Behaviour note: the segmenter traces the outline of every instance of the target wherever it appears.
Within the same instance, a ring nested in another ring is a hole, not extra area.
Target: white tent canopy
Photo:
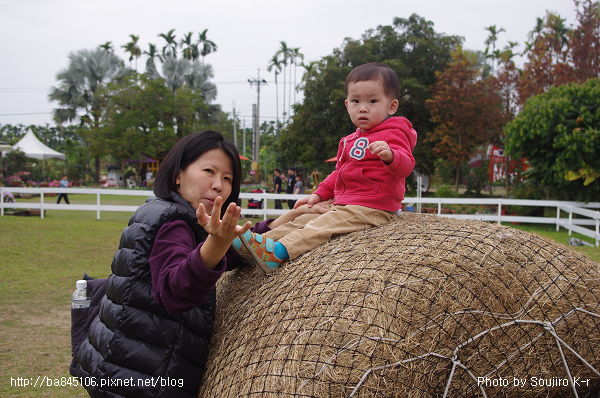
[[[23,138],[13,146],[13,149],[23,151],[26,157],[44,160],[52,158],[58,158],[63,160],[67,159],[65,155],[50,148],[41,142],[30,129]]]
[[[65,154],[58,152],[50,148],[41,142],[30,129],[20,141],[13,145],[13,150],[17,150],[23,151],[26,157],[38,159],[42,160],[42,175],[45,176],[45,159],[56,158],[61,159],[66,161],[66,158]],[[65,163],[65,174],[66,172],[66,162]]]

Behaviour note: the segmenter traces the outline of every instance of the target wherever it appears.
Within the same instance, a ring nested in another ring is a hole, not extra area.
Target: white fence
[[[569,231],[569,236],[573,231],[593,239],[599,248],[600,236],[600,202],[587,203],[535,200],[504,199],[500,198],[488,199],[466,198],[422,198],[409,197],[404,200],[404,204],[415,204],[417,209],[424,204],[432,204],[437,207],[436,214],[442,217],[452,217],[464,219],[472,219],[493,222],[500,224],[504,222],[550,224],[556,225],[557,232],[561,226]],[[118,211],[134,213],[138,206],[126,205],[111,205],[101,204],[101,197],[106,195],[154,197],[153,191],[145,190],[66,188],[30,188],[0,187],[0,197],[4,198],[4,194],[9,192],[23,194],[40,194],[40,203],[24,202],[8,203],[0,201],[1,213],[3,217],[6,208],[40,210],[40,217],[44,218],[44,210],[72,210],[95,211],[99,220],[101,211]],[[268,216],[284,214],[288,209],[286,201],[290,199],[299,199],[305,195],[257,193],[241,193],[240,199],[254,199],[263,201],[263,206],[259,209],[242,208],[242,215],[262,216],[265,220]],[[556,208],[556,217],[536,217],[502,214],[504,206],[530,206]],[[51,202],[46,201],[48,193],[87,194],[96,196],[96,204],[74,204],[68,205],[55,203],[56,199],[52,198]],[[489,212],[476,214],[452,214],[444,210],[443,205],[461,205],[485,205]],[[281,200],[283,209],[279,210],[268,208],[268,201]]]

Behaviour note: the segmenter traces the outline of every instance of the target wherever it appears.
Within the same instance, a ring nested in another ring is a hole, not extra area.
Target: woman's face
[[[184,170],[180,170],[179,174],[176,180],[177,188],[179,194],[184,199],[196,210],[200,203],[204,204],[206,211],[210,214],[217,196],[221,196],[225,200],[229,197],[232,191],[233,171],[233,167],[232,162],[228,155],[222,149],[213,149],[204,153],[200,156]]]

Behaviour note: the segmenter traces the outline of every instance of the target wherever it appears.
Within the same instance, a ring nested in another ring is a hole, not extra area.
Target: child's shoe
[[[237,254],[247,263],[258,265],[266,273],[271,273],[284,263],[286,259],[281,259],[274,254],[276,242],[269,238],[266,238],[261,235],[248,231],[234,240],[232,246]],[[284,247],[280,243],[279,246]]]

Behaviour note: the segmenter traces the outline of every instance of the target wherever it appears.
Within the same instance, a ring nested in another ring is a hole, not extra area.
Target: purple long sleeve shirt
[[[149,262],[152,277],[153,297],[156,302],[165,307],[168,312],[174,314],[188,311],[204,302],[212,289],[224,272],[234,269],[241,264],[241,260],[231,248],[213,270],[206,268],[200,257],[199,250],[204,242],[196,242],[196,238],[191,228],[185,221],[177,220],[163,224],[158,232],[150,255]],[[258,233],[263,233],[271,230],[267,225],[273,219],[256,223],[252,230]]]

